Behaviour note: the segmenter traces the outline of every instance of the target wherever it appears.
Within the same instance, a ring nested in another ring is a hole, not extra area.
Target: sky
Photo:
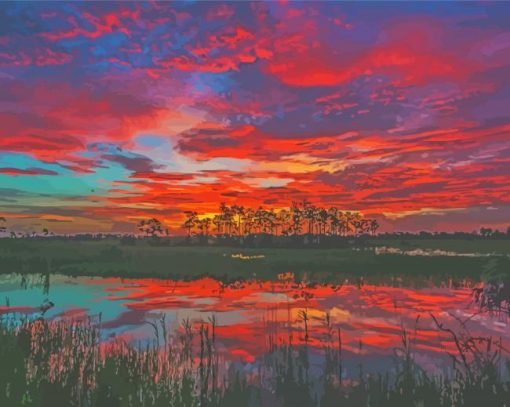
[[[48,228],[56,233],[105,232],[133,232],[137,220],[153,216],[162,220],[173,233],[180,233],[184,210],[215,213],[219,203],[282,208],[305,198],[317,205],[359,211],[380,221],[382,231],[470,231],[486,226],[505,230],[510,224],[510,3],[502,2],[385,2],[185,2],[69,2],[3,3],[0,12],[0,212],[10,228],[27,231]]]

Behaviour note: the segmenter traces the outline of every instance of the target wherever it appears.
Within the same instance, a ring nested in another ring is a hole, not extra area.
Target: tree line
[[[256,234],[267,234],[277,236],[288,236],[308,234],[313,235],[346,236],[357,236],[365,234],[375,235],[379,227],[377,220],[366,218],[360,212],[343,211],[335,207],[326,208],[314,205],[306,200],[300,203],[294,202],[289,209],[267,209],[261,206],[255,209],[238,205],[227,206],[224,202],[220,204],[218,213],[212,217],[200,215],[197,211],[185,211],[186,218],[182,226],[186,230],[188,237],[195,235],[208,236],[213,234],[219,236],[236,236],[241,237]]]
[[[182,226],[185,230],[188,237],[195,236],[205,237],[213,235],[220,237],[245,237],[249,235],[262,234],[277,236],[311,235],[316,236],[353,236],[370,235],[374,236],[379,228],[379,224],[376,219],[367,218],[358,212],[344,211],[334,207],[328,209],[315,206],[306,201],[299,203],[293,203],[289,209],[268,209],[261,207],[254,209],[238,205],[229,206],[224,203],[220,204],[219,211],[215,216],[204,216],[195,211],[185,211],[185,220]],[[423,231],[411,233],[407,232],[397,232],[378,234],[378,236],[385,238],[399,237],[428,239],[433,238],[459,238],[463,239],[477,237],[492,239],[510,239],[510,225],[506,231],[502,231],[488,227],[481,227],[478,231],[468,232],[431,232]],[[23,238],[48,237],[87,238],[94,239],[98,238],[115,237],[120,238],[128,236],[135,238],[134,234],[116,233],[101,233],[70,235],[58,235],[44,227],[39,232],[35,230],[22,232],[7,227],[8,223],[6,217],[0,216],[0,237]],[[170,237],[170,230],[158,218],[147,218],[139,221],[136,225],[136,229],[139,233],[148,237]]]
[[[5,233],[9,233],[9,237],[14,238],[20,238],[25,237],[25,238],[45,236],[44,237],[52,236],[56,235],[52,232],[51,232],[46,228],[42,228],[41,234],[34,230],[27,232],[17,232],[14,230],[8,230],[6,226],[4,226],[7,222],[6,218],[0,215],[0,234]]]

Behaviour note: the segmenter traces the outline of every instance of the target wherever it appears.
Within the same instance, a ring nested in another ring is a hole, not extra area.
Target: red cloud
[[[165,69],[175,69],[183,71],[190,71],[220,73],[230,71],[239,71],[241,64],[250,64],[255,62],[259,59],[266,59],[272,57],[272,52],[270,48],[269,39],[266,35],[257,35],[241,25],[237,24],[232,26],[226,26],[220,30],[209,34],[202,40],[198,39],[185,47],[191,55],[173,55],[155,60],[158,66]]]
[[[37,66],[60,65],[68,63],[72,60],[72,56],[67,53],[50,49],[45,47],[37,48],[29,50],[23,50],[21,49],[15,52],[0,52],[0,67],[27,66],[33,65]]]
[[[343,84],[363,75],[370,75],[378,73],[387,74],[391,77],[396,75],[402,84],[411,83],[421,83],[426,80],[436,77],[444,77],[452,79],[458,78],[466,74],[467,68],[466,63],[449,56],[396,45],[392,45],[376,50],[372,50],[357,58],[351,60],[329,48],[310,49],[305,52],[276,56],[267,66],[267,71],[276,76],[284,83],[294,86],[331,86]]]
[[[40,157],[55,156],[55,151],[75,152],[80,150],[83,148],[83,144],[76,138],[69,136],[26,135],[18,135],[14,137],[8,137],[7,135],[0,137],[0,150],[18,152],[26,152]]]
[[[0,174],[11,175],[11,176],[26,175],[34,176],[35,175],[58,175],[58,173],[54,171],[40,168],[35,168],[31,167],[33,168],[22,169],[12,168],[0,168]]]
[[[131,141],[131,137],[142,129],[156,126],[161,115],[169,116],[168,110],[151,104],[134,96],[119,93],[113,90],[92,90],[88,88],[75,88],[64,83],[39,83],[34,86],[12,81],[3,88],[12,101],[12,111],[0,112],[0,119],[2,123],[0,130],[0,150],[7,151],[25,152],[45,161],[67,160],[76,163],[76,153],[86,150],[87,144],[97,141]]]
[[[294,37],[282,37],[279,41],[275,41],[274,58],[267,62],[265,69],[269,73],[274,75],[287,85],[300,87],[317,86],[334,86],[343,84],[363,75],[384,74],[402,84],[419,84],[431,79],[439,77],[455,80],[460,80],[477,69],[479,64],[467,57],[467,52],[445,52],[441,44],[441,40],[451,34],[434,20],[424,20],[414,19],[412,25],[404,24],[395,24],[385,32],[382,40],[368,48],[345,49],[337,46],[333,47],[320,40],[310,40],[319,31],[313,25],[313,30]],[[352,43],[346,42],[346,47],[352,47]]]
[[[57,32],[45,32],[41,34],[41,37],[51,41],[58,41],[82,36],[88,38],[93,39],[115,32],[121,32],[128,36],[131,35],[126,22],[135,21],[140,17],[140,10],[121,9],[115,12],[97,16],[86,12],[82,13],[80,17],[93,27],[92,30],[84,28],[77,20],[74,16],[68,17],[67,22],[70,27],[69,29]]]

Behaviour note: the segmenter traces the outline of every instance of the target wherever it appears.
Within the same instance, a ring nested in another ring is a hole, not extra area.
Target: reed
[[[451,374],[427,373],[415,360],[416,326],[414,331],[402,328],[400,346],[394,350],[395,365],[383,373],[365,373],[366,368],[360,361],[358,378],[354,380],[346,378],[341,330],[333,324],[329,313],[324,314],[321,329],[315,330],[307,311],[303,309],[295,326],[284,336],[269,332],[267,353],[257,360],[252,371],[244,371],[222,358],[216,343],[216,322],[214,318],[199,323],[185,320],[171,335],[164,317],[152,325],[155,338],[148,343],[131,346],[119,339],[101,341],[101,317],[77,321],[67,320],[51,321],[41,318],[34,320],[4,317],[0,326],[0,405],[5,406],[160,406],[371,406],[507,406],[510,399],[510,383],[508,379],[508,352],[499,338],[472,337],[464,321],[459,321],[460,327],[457,331],[446,326],[434,315],[429,316],[439,334],[455,343],[455,352],[449,352],[452,363]],[[358,351],[363,352],[363,342],[360,338]]]

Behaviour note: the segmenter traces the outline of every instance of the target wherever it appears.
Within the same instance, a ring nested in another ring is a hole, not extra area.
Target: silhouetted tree
[[[186,217],[186,219],[184,223],[183,222],[183,227],[187,229],[188,233],[188,237],[191,237],[192,231],[197,221],[197,212],[191,211],[187,211],[186,213],[185,211]]]
[[[370,222],[369,226],[370,232],[373,235],[375,235],[378,228],[379,228],[379,224],[377,220],[375,219],[371,219]]]
[[[211,218],[206,217],[206,218],[201,219],[197,219],[195,222],[199,231],[200,231],[200,235],[204,236],[208,236],[211,223]]]
[[[265,223],[265,216],[266,218],[265,210],[261,207],[259,207],[256,211],[254,215],[254,225],[257,231],[260,233],[264,231]]]
[[[219,213],[212,218],[199,218],[199,213],[192,211],[185,211],[186,218],[182,225],[190,238],[195,227],[201,236],[208,236],[211,225],[214,225],[216,234],[222,236],[236,234],[239,238],[255,233],[264,233],[274,235],[301,235],[303,230],[303,225],[307,226],[307,234],[318,236],[358,236],[369,233],[374,235],[379,227],[377,220],[365,218],[361,213],[348,211],[344,212],[334,207],[327,209],[313,205],[305,199],[301,203],[293,202],[290,209],[283,208],[279,210],[265,208],[261,206],[255,210],[239,205],[228,206],[225,202],[220,204]],[[322,240],[318,238],[311,241],[318,243]]]
[[[148,236],[156,237],[161,234],[163,234],[163,227],[162,222],[155,218],[151,218],[147,220],[142,220],[138,223],[137,228],[140,232],[145,234]]]
[[[493,234],[493,230],[491,228],[487,228],[483,227],[480,230],[480,235],[484,237],[489,237]]]
[[[217,234],[220,235],[222,231],[222,225],[221,216],[219,215],[215,215],[212,220],[212,223],[215,225]]]
[[[220,217],[223,229],[223,233],[226,234],[231,235],[232,233],[232,228],[234,224],[233,217],[233,210],[224,203],[220,203]]]
[[[293,202],[291,209],[290,222],[291,220],[290,230],[291,234],[296,235],[302,234],[301,233],[302,229],[303,213],[298,204],[299,203]]]
[[[244,227],[244,234],[251,234],[254,223],[255,212],[251,208],[247,208],[244,212],[242,219],[242,220]]]
[[[245,209],[243,206],[237,205],[233,205],[231,209],[232,213],[233,216],[237,216],[237,232],[240,237],[242,233],[241,226],[242,217],[244,216]]]
[[[319,228],[318,227],[318,234],[326,234],[326,230],[328,223],[329,215],[327,211],[323,208],[321,208],[317,210],[317,220]]]
[[[291,227],[290,223],[291,219],[291,214],[288,210],[284,209],[282,209],[277,215],[277,224],[281,229],[281,233],[282,235],[286,235],[290,234]],[[277,230],[276,233],[278,233]]]

